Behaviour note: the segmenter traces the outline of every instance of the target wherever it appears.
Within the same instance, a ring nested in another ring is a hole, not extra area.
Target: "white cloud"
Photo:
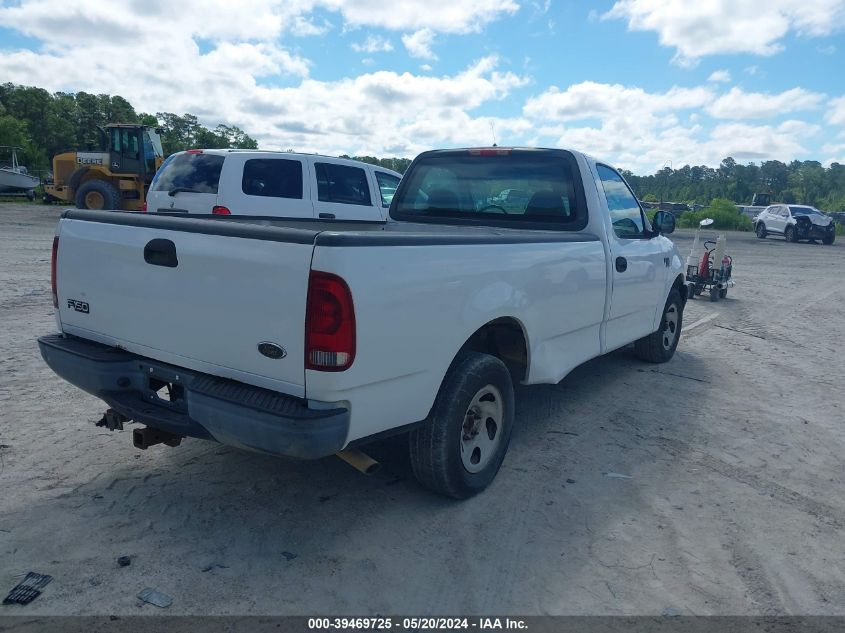
[[[417,31],[412,34],[402,35],[402,41],[410,56],[417,58],[432,60],[437,60],[437,55],[431,50],[435,37],[435,33],[430,29],[426,28]]]
[[[845,94],[843,96],[833,99],[828,104],[828,110],[825,116],[825,121],[830,124],[835,125],[845,125]]]
[[[674,61],[685,66],[693,65],[703,56],[730,53],[750,53],[760,55],[771,55],[784,49],[781,41],[786,34],[792,32],[809,37],[829,35],[845,27],[845,0],[767,0],[763,2],[740,1],[736,2],[721,1],[691,2],[687,0],[618,0],[608,12],[603,15],[603,19],[626,19],[630,30],[657,32],[661,44],[676,49]]]
[[[528,100],[523,111],[541,135],[554,138],[556,145],[581,149],[639,173],[651,173],[670,160],[677,166],[688,164],[718,165],[724,156],[732,156],[738,160],[791,159],[806,152],[804,141],[819,132],[820,127],[801,121],[789,120],[776,126],[739,123],[723,123],[709,130],[701,124],[699,115],[713,99],[712,89],[703,87],[681,88],[675,87],[663,93],[649,93],[639,88],[589,82],[583,82],[564,89],[552,88]]]
[[[731,73],[727,70],[721,69],[713,72],[708,78],[708,82],[722,83],[726,83],[731,81]]]
[[[560,91],[556,86],[527,101],[524,110],[525,114],[534,118],[557,121],[580,120],[627,113],[632,117],[643,116],[651,116],[661,112],[666,112],[703,106],[712,95],[708,88],[682,88],[674,87],[665,93],[657,94],[648,93],[641,88],[624,86],[617,84],[602,84],[589,81],[570,86],[564,91]]]
[[[312,62],[302,55],[293,37],[318,36],[330,28],[332,12],[348,31],[370,27],[411,32],[411,45],[423,54],[439,33],[475,33],[491,21],[515,13],[519,6],[512,0],[397,0],[388,7],[376,0],[199,0],[169,3],[164,0],[115,0],[106,5],[88,0],[31,0],[10,6],[0,2],[0,24],[42,41],[36,49],[0,52],[0,76],[5,81],[43,87],[51,91],[107,93],[125,96],[141,112],[192,112],[206,125],[236,124],[258,139],[261,147],[328,153],[360,153],[410,156],[431,146],[488,143],[491,120],[502,134],[513,135],[529,125],[522,117],[493,118],[473,112],[482,105],[507,97],[514,88],[525,85],[528,79],[500,69],[498,58],[490,55],[451,75],[433,76],[429,73],[375,71],[325,82],[308,78]],[[383,33],[357,39],[363,54],[390,50],[393,45]]]
[[[376,52],[388,52],[393,50],[393,45],[388,39],[377,36],[370,35],[361,43],[352,43],[351,48],[357,52],[375,53]]]
[[[446,33],[458,33],[477,32],[487,24],[506,15],[511,15],[517,12],[519,5],[513,0],[395,0],[388,5],[381,0],[313,0],[314,4],[318,4],[341,13],[346,23],[352,26],[375,26],[398,31],[417,31],[423,29]]]
[[[712,117],[727,119],[758,119],[769,118],[797,111],[815,109],[824,98],[823,94],[811,92],[801,88],[794,88],[778,94],[773,94],[753,92],[746,92],[737,87],[733,87],[729,92],[720,96],[707,107],[707,111]]]

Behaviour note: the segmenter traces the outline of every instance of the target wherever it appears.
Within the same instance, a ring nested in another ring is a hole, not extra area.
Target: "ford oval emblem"
[[[259,353],[271,359],[281,359],[287,356],[287,352],[283,347],[271,342],[262,342],[257,345]]]

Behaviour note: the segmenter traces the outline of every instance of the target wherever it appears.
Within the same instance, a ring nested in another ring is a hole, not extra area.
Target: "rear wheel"
[[[112,184],[99,180],[89,180],[80,186],[76,194],[76,200],[77,208],[83,209],[104,210],[120,209],[121,205],[121,198],[120,193]]]
[[[823,238],[822,239],[823,244],[827,245],[831,245],[834,243],[835,237],[835,232],[831,232]]]
[[[678,344],[682,327],[683,309],[683,304],[678,290],[673,288],[669,294],[664,309],[660,327],[657,331],[635,342],[635,353],[641,359],[649,362],[658,363],[668,362],[674,354]]]
[[[763,239],[767,236],[767,232],[765,226],[763,222],[758,222],[755,229],[756,234],[759,239]]]
[[[468,353],[459,357],[448,371],[428,417],[422,425],[410,433],[409,442],[411,463],[414,474],[422,485],[443,495],[459,499],[467,498],[485,489],[497,474],[507,450],[513,426],[514,412],[513,387],[509,371],[499,359],[483,353]]]

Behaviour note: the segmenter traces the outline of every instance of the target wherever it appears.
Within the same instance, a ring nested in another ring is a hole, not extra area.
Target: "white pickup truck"
[[[136,445],[178,444],[182,437],[198,437],[281,456],[320,458],[391,433],[408,433],[411,464],[420,483],[445,495],[463,499],[487,487],[499,470],[515,423],[513,383],[557,383],[580,363],[633,342],[636,354],[652,363],[670,360],[678,343],[687,292],[680,255],[665,234],[675,229],[673,215],[659,212],[653,229],[624,179],[611,167],[572,150],[493,148],[427,151],[414,160],[396,192],[387,222],[346,222],[238,216],[176,217],[77,210],[63,213],[53,247],[53,290],[59,332],[39,339],[42,357],[59,376],[105,401],[109,408],[101,423],[115,429],[130,419],[147,426],[134,432]],[[524,208],[503,207],[496,203],[505,188],[526,191]]]

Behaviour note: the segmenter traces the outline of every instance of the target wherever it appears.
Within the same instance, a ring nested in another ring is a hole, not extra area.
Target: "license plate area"
[[[185,376],[176,371],[148,364],[140,364],[144,377],[144,400],[150,403],[183,413],[187,413],[187,405],[185,395]]]

